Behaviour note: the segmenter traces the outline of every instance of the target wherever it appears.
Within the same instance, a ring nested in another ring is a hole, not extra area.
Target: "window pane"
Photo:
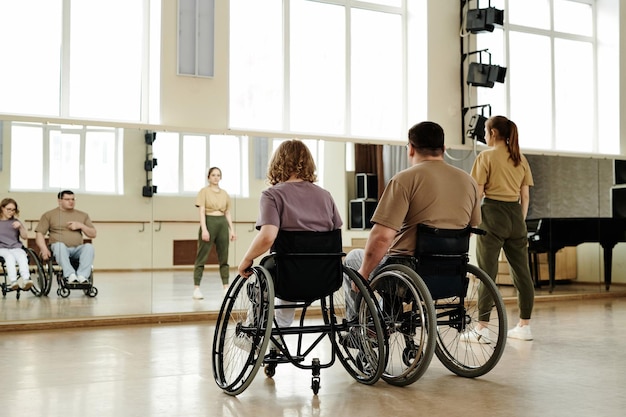
[[[365,2],[370,3],[381,5],[390,6],[400,7],[402,2],[401,0],[365,0]]]
[[[239,137],[224,135],[211,135],[209,141],[209,167],[217,166],[222,172],[222,179],[219,186],[224,189],[229,195],[241,195],[241,167],[242,163],[247,163],[247,157],[242,152]],[[240,157],[232,157],[236,155]]]
[[[595,106],[593,80],[593,51],[591,43],[556,39],[555,44],[555,125],[556,149],[566,151],[589,152],[594,151],[594,110]]]
[[[282,130],[283,126],[283,61],[282,2],[275,0],[231,0],[230,43],[230,126]]]
[[[591,37],[593,28],[592,13],[592,8],[590,4],[585,4],[571,1],[561,0],[555,0],[554,5],[554,22],[556,31],[564,32]]]
[[[18,189],[38,190],[42,188],[43,170],[43,130],[41,127],[19,126],[13,125],[11,131],[11,156],[10,173],[11,189]]]
[[[0,112],[51,115],[59,115],[60,48],[62,32],[62,15],[61,10],[62,0],[21,0],[0,2],[0,39],[2,39],[2,65],[0,65]]]
[[[179,134],[168,132],[157,132],[157,138],[152,145],[153,158],[157,160],[157,166],[153,168],[152,175],[153,185],[158,186],[158,193],[179,193]]]
[[[73,0],[71,9],[70,72],[70,116],[103,119],[128,120],[140,120],[143,32],[143,2],[122,0]]]
[[[206,158],[207,154],[206,149],[207,138],[205,136],[191,135],[184,135],[183,138],[183,192],[196,192],[208,184],[207,179]]]
[[[116,168],[115,153],[116,136],[114,131],[108,132],[87,132],[85,143],[85,191],[90,192],[107,192],[112,193],[116,192],[116,181],[117,177]]]
[[[503,43],[504,37],[502,29],[495,29],[493,33],[478,34],[476,37],[477,45],[476,50],[488,49],[488,51],[491,55],[491,64],[506,67],[506,60]],[[492,88],[476,88],[477,99],[477,104],[481,105],[490,103],[493,115],[506,113],[506,99],[505,84],[496,82]],[[468,58],[469,62],[480,62],[480,58],[476,53]],[[489,62],[489,55],[483,52],[482,57],[482,63]],[[477,113],[488,116],[487,108],[483,114],[478,108]]]
[[[58,130],[50,130],[49,135],[49,187],[63,189],[79,189],[80,185],[80,135],[73,133],[64,133]]]
[[[300,0],[291,2],[290,71],[290,130],[301,132],[334,133],[345,134],[345,37],[345,8],[339,6]]]
[[[508,5],[508,15],[510,24],[528,26],[547,30],[550,29],[550,9],[549,0],[509,0]]]
[[[520,131],[520,144],[521,148],[551,149],[552,123],[552,108],[551,57],[550,39],[548,37],[514,32],[510,32],[510,68],[507,75],[510,85],[510,117],[517,125]],[[527,58],[532,55],[532,59]]]
[[[352,9],[351,52],[351,112],[352,134],[358,136],[401,138],[403,99],[402,88],[403,84],[402,33],[401,16],[392,14],[364,10]]]

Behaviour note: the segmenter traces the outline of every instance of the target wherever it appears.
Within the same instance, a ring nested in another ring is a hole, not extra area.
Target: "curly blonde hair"
[[[286,181],[293,175],[304,181],[313,182],[318,181],[315,173],[316,167],[311,153],[307,146],[300,140],[294,139],[282,142],[274,153],[270,161],[267,174],[268,182],[272,185]]]

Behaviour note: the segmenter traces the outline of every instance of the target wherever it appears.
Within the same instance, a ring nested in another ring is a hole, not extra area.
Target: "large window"
[[[77,118],[148,122],[148,92],[150,85],[144,80],[158,81],[159,57],[149,39],[159,42],[160,36],[154,30],[160,26],[160,2],[153,0],[21,0],[0,2],[0,39],[4,39],[0,69],[0,112],[7,113]],[[159,24],[148,24],[151,14]]]
[[[171,132],[158,132],[152,147],[153,156],[157,161],[157,165],[152,172],[152,180],[160,195],[175,194],[194,194],[207,185],[207,174],[210,167],[217,166],[222,172],[222,179],[219,185],[232,195],[244,197],[248,197],[248,137],[243,137],[224,135],[210,135],[186,134]]]
[[[503,29],[499,28],[492,33],[480,33],[477,38],[477,50],[488,48],[494,64],[508,67],[505,84],[496,84],[493,89],[478,87],[478,104],[492,104],[492,114],[505,114],[515,121],[520,130],[520,143],[523,148],[572,152],[617,154],[619,150],[619,135],[601,135],[601,129],[611,132],[618,132],[618,89],[603,88],[601,82],[618,84],[617,75],[610,72],[611,65],[599,54],[602,37],[598,34],[599,18],[595,0],[500,0],[491,2],[492,6],[505,10],[505,23]],[[617,39],[618,33],[605,35]]]
[[[230,125],[234,128],[301,133],[327,134],[352,137],[375,137],[395,139],[400,138],[405,128],[406,86],[405,62],[406,38],[404,28],[406,17],[405,2],[398,0],[358,2],[343,0],[230,0]]]
[[[71,126],[31,123],[11,123],[11,169],[10,186],[13,191],[31,190],[38,191],[58,191],[62,189],[71,189],[77,192],[112,194],[123,194],[123,179],[122,175],[123,157],[123,144],[122,129],[84,126]]]

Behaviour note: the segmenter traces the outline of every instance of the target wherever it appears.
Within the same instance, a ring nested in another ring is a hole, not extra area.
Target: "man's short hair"
[[[60,191],[57,196],[59,198],[57,199],[62,199],[64,195],[74,195],[74,192],[70,190],[62,190],[64,191]]]
[[[408,138],[411,145],[420,153],[432,153],[433,151],[437,153],[443,152],[444,148],[444,132],[442,127],[437,123],[428,121],[424,121],[417,124],[410,128],[408,134]]]

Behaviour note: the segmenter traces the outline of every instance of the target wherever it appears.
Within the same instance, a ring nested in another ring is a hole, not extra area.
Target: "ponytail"
[[[487,123],[488,128],[492,128],[498,131],[500,137],[504,139],[511,159],[516,167],[521,163],[521,155],[519,145],[518,130],[516,124],[512,121],[503,116],[492,116]]]

